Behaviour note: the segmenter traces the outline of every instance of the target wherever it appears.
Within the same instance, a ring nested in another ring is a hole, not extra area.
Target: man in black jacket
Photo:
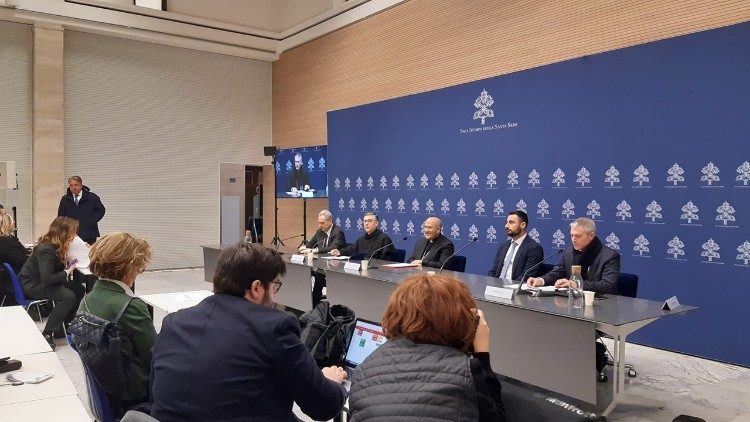
[[[454,244],[446,237],[442,233],[442,221],[436,217],[428,217],[423,224],[423,231],[424,237],[416,242],[412,255],[407,261],[413,264],[430,267],[441,268],[447,259],[451,257],[454,253]]]
[[[287,270],[280,254],[260,245],[241,242],[221,251],[213,281],[215,293],[195,306],[172,313],[165,317],[153,350],[152,367],[152,398],[151,415],[160,421],[299,421],[292,411],[293,403],[314,420],[329,420],[341,413],[347,392],[342,384],[347,373],[340,367],[319,368],[300,340],[300,327],[296,317],[272,307],[275,297],[282,284],[280,278]]]
[[[304,243],[299,249],[300,253],[306,253],[311,251],[314,253],[326,254],[332,250],[342,248],[346,245],[346,240],[345,235],[341,228],[333,223],[333,217],[329,210],[322,210],[318,216],[318,229],[310,241]],[[322,298],[322,290],[326,285],[326,280],[325,273],[321,271],[313,271],[314,283],[312,293],[312,298],[313,308],[319,303]]]
[[[541,265],[537,265],[543,260],[544,254],[542,246],[527,235],[528,217],[524,211],[517,210],[509,213],[505,226],[506,234],[511,238],[499,246],[492,268],[488,272],[488,276],[519,281],[521,277],[532,277],[541,274]]]
[[[68,181],[69,187],[66,194],[61,198],[58,210],[58,216],[68,217],[79,221],[78,235],[82,240],[89,244],[93,244],[100,235],[98,227],[98,222],[105,216],[105,208],[100,199],[97,195],[90,191],[88,187],[83,185],[81,177],[76,175],[69,178]]]
[[[379,218],[374,212],[366,212],[363,217],[363,225],[365,234],[357,239],[353,245],[339,249],[334,249],[330,251],[330,255],[338,256],[342,254],[349,255],[359,252],[363,253],[366,259],[373,259],[388,260],[395,249],[389,236],[387,235],[378,228],[379,224]]]
[[[321,210],[317,218],[319,228],[311,239],[300,246],[299,251],[302,253],[310,252],[324,254],[329,252],[334,249],[340,249],[346,245],[346,240],[345,235],[341,228],[334,224],[331,212],[327,210]]]
[[[589,218],[578,218],[570,226],[570,231],[572,246],[564,251],[561,262],[546,274],[540,277],[528,278],[527,283],[534,288],[546,285],[553,285],[557,288],[566,288],[570,286],[571,266],[580,265],[584,289],[600,293],[618,294],[616,285],[620,270],[620,257],[619,253],[603,245],[596,235],[596,227],[594,221]]]

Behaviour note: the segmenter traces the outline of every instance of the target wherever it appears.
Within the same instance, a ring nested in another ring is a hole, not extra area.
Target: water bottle
[[[573,265],[571,268],[571,275],[570,279],[571,285],[568,292],[569,306],[576,308],[583,308],[584,304],[583,281],[581,274],[581,265]]]

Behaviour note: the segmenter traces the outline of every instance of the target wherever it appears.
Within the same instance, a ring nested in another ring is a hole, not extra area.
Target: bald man
[[[446,237],[441,233],[442,229],[442,223],[440,219],[436,217],[428,217],[423,224],[423,232],[424,238],[420,239],[416,244],[412,256],[406,261],[415,264],[430,267],[438,268],[442,267],[445,262],[454,252],[454,244]]]

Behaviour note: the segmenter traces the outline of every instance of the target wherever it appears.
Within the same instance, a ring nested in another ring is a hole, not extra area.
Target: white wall
[[[91,189],[100,196],[108,211],[100,226],[102,233],[123,230],[148,238],[155,247],[155,261],[151,268],[174,268],[202,266],[201,244],[219,243],[219,162],[265,164],[261,146],[271,144],[271,63],[264,62],[66,30],[65,37],[65,175],[79,174]],[[60,193],[64,192],[65,180],[60,180]]]

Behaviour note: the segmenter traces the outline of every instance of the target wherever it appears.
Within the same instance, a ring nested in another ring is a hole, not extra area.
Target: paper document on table
[[[530,287],[530,286],[524,283],[520,290],[531,291],[553,292],[563,290],[568,290],[566,289],[557,289],[553,286]],[[513,289],[517,289],[520,284],[509,284],[502,287]]]
[[[320,259],[338,260],[346,260],[350,258],[350,256],[324,256],[319,258],[322,258]]]
[[[37,384],[52,378],[55,375],[51,374],[43,374],[20,371],[6,374],[6,379],[11,382],[19,382],[31,384]]]
[[[415,267],[419,266],[417,264],[405,263],[395,263],[391,264],[385,264],[380,267],[389,268],[400,268],[411,267]]]

